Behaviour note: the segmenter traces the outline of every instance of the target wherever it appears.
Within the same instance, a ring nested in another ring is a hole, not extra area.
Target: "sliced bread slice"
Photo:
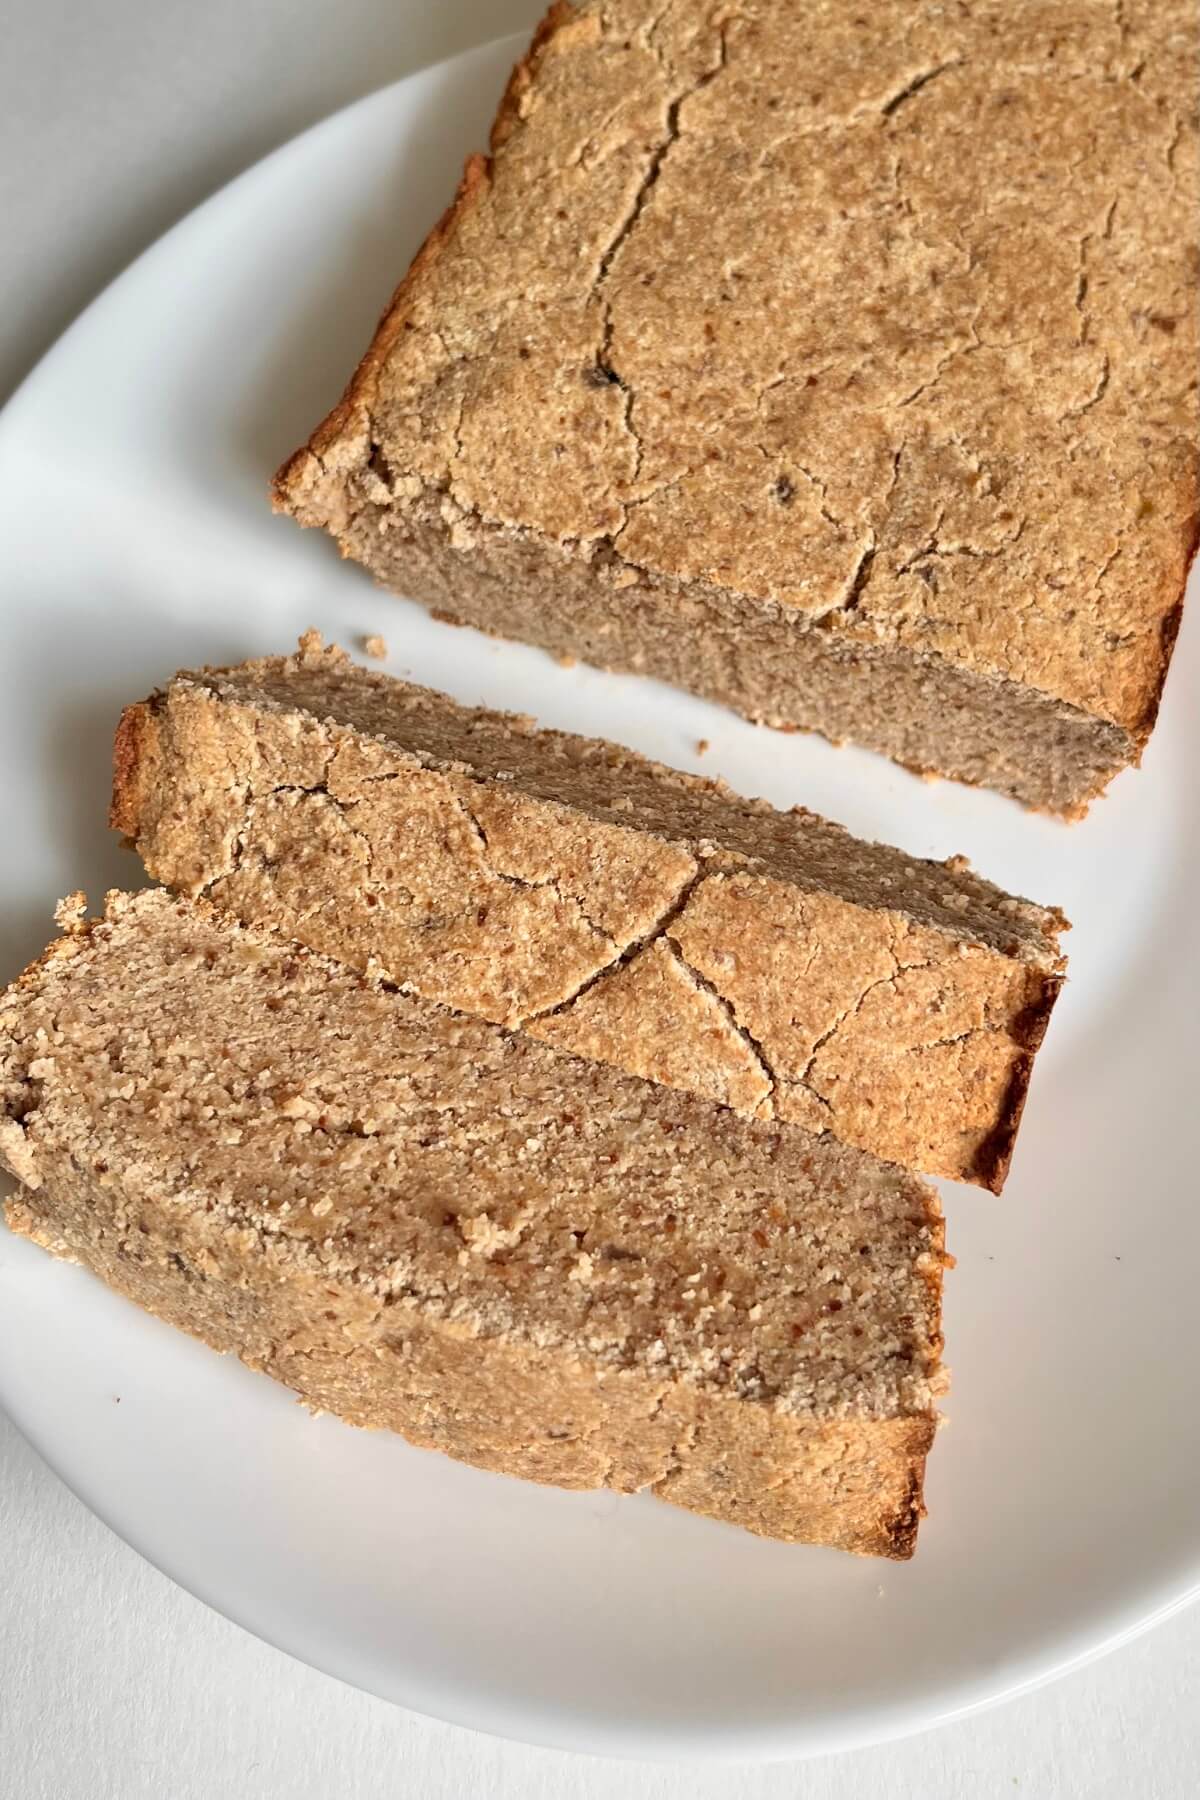
[[[424,996],[758,1117],[794,1121],[910,1167],[999,1189],[1007,1172],[1033,1062],[1062,980],[1061,914],[1009,895],[955,861],[935,864],[865,841],[801,808],[786,814],[603,741],[535,729],[530,719],[463,707],[443,695],[359,668],[311,634],[297,655],[176,676],[164,692],[125,711],[117,739],[113,818],[157,878],[361,968],[371,966]]]
[[[285,1382],[313,1405],[493,1470],[566,1486],[643,1490],[767,1535],[901,1558],[912,1554],[938,1393],[943,1229],[936,1196],[919,1179],[803,1128],[747,1119],[398,992],[208,906],[157,890],[111,898],[101,921],[63,913],[67,933],[0,998],[0,1158],[23,1184],[7,1204],[8,1223],[58,1255],[76,1259],[150,1311]]]

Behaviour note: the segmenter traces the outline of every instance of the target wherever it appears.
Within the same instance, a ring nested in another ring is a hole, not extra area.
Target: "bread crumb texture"
[[[467,621],[616,666],[651,669],[765,719],[859,738],[912,765],[993,783],[1033,803],[1072,813],[1140,750],[1153,722],[1197,533],[1196,24],[1193,0],[1028,0],[1022,5],[707,3],[585,0],[554,6],[507,90],[488,157],[471,160],[457,202],[426,243],[341,404],[277,478],[278,501],[304,522],[325,525],[378,575]]]
[[[58,1253],[74,1256],[149,1309],[289,1383],[314,1406],[502,1471],[573,1486],[642,1487],[758,1531],[891,1555],[910,1554],[940,1390],[942,1224],[934,1193],[897,1169],[793,1126],[754,1123],[389,989],[209,907],[156,891],[110,897],[105,917],[63,938],[0,998],[0,1158],[24,1184],[8,1205],[8,1222]]]
[[[164,693],[128,711],[117,739],[115,822],[134,841],[154,876],[362,969],[372,968],[432,999],[757,1117],[792,1120],[909,1166],[998,1188],[1004,1180],[1034,1058],[1062,980],[1061,914],[1007,894],[956,862],[928,863],[851,835],[803,809],[784,813],[602,741],[534,729],[529,719],[458,706],[445,696],[357,668],[340,652],[308,642],[298,655],[177,677]]]

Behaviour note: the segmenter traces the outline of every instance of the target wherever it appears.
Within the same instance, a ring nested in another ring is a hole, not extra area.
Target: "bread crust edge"
[[[369,428],[370,408],[380,370],[407,321],[418,285],[472,207],[484,196],[491,183],[493,159],[520,117],[520,98],[536,78],[537,68],[548,45],[577,15],[569,0],[554,0],[536,28],[527,53],[513,67],[491,129],[489,154],[469,154],[454,199],[431,229],[381,315],[368,347],[339,400],[304,443],[277,470],[270,487],[273,510],[290,514],[303,525],[335,526],[340,475],[359,461],[358,447]]]
[[[112,785],[108,819],[109,826],[131,842],[137,841],[141,825],[146,771],[157,744],[156,705],[157,695],[146,700],[128,705],[122,711],[115,734],[113,748]]]

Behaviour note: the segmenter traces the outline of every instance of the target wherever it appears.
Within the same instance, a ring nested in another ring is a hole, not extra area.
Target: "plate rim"
[[[952,1699],[955,1689],[943,1687],[949,1704],[924,1706],[910,1698],[884,1713],[854,1712],[841,1716],[833,1728],[741,1726],[722,1719],[700,1735],[627,1722],[620,1731],[592,1716],[581,1731],[572,1731],[566,1708],[521,1714],[522,1729],[491,1717],[486,1721],[455,1705],[444,1687],[435,1702],[426,1693],[415,1699],[345,1675],[318,1654],[288,1645],[261,1623],[249,1620],[236,1605],[209,1599],[204,1582],[179,1574],[170,1557],[152,1554],[126,1534],[104,1501],[94,1498],[85,1479],[68,1477],[44,1446],[34,1421],[18,1416],[6,1399],[0,1399],[0,1409],[49,1470],[103,1526],[151,1567],[207,1609],[278,1652],[355,1691],[446,1724],[553,1751],[600,1756],[620,1762],[758,1764],[807,1761],[897,1742],[958,1722],[1020,1698],[1104,1659],[1200,1601],[1200,1565],[1191,1584],[1180,1590],[1171,1581],[1160,1581],[1157,1600],[1147,1609],[1134,1602],[1112,1617],[1112,1628],[1095,1638],[1078,1626],[1044,1638],[1044,1655],[1026,1654],[1024,1672],[994,1688],[979,1679],[963,1682],[961,1699]],[[106,1290],[104,1300],[128,1309],[133,1304]],[[234,1372],[265,1383],[271,1379],[236,1365]],[[0,1223],[0,1245],[12,1237]],[[53,1276],[73,1271],[55,1266]],[[407,1669],[396,1687],[406,1686]]]

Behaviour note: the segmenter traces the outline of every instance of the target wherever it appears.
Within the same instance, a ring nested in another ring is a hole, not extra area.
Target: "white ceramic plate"
[[[947,1335],[955,1385],[928,1477],[929,1515],[915,1562],[901,1567],[769,1543],[642,1498],[564,1494],[490,1476],[306,1413],[281,1389],[146,1318],[91,1279],[0,1232],[0,1400],[56,1470],[120,1534],[189,1589],[266,1639],[353,1683],[432,1714],[548,1744],[637,1755],[794,1756],[898,1735],[1012,1693],[1103,1649],[1180,1604],[1200,1586],[1200,1362],[1195,1351],[1200,1224],[1194,1121],[1200,1006],[1198,831],[1191,786],[1200,756],[1200,616],[1184,625],[1161,722],[1143,772],[1123,775],[1086,823],[1067,829],[990,795],[920,781],[867,754],[767,732],[650,682],[560,668],[538,652],[453,630],[377,590],[322,539],[268,513],[266,481],[337,393],[396,277],[451,190],[463,152],[482,141],[513,45],[501,43],[414,77],[338,115],[268,159],[183,222],[98,300],[37,370],[0,421],[0,968],[12,973],[51,936],[51,903],[70,889],[137,884],[139,870],[105,831],[110,736],[119,708],[182,666],[286,649],[309,623],[346,642],[382,632],[397,672],[566,727],[608,735],[786,805],[798,800],[924,856],[963,851],[999,882],[1064,907],[1073,920],[1071,979],[1041,1056],[1011,1182],[1002,1199],[951,1189]]]

